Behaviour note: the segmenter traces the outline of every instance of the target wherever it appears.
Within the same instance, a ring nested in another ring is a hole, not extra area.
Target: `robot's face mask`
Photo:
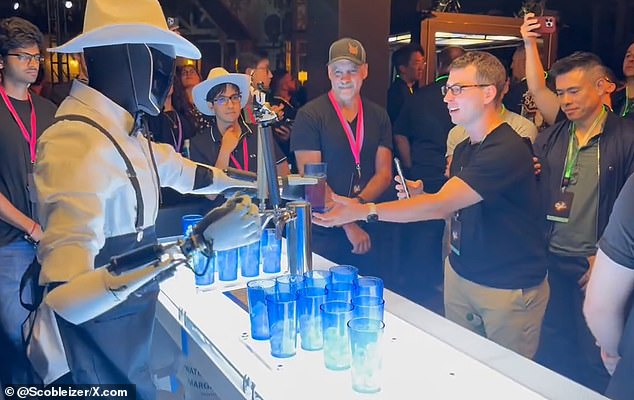
[[[135,116],[139,111],[154,116],[159,114],[168,95],[173,79],[175,67],[175,52],[173,46],[163,45],[135,44],[125,44],[85,49],[90,86],[96,89]]]
[[[130,52],[130,56],[132,75],[134,81],[135,93],[139,110],[151,115],[158,115],[162,109],[169,92],[173,80],[175,68],[175,58],[173,46],[155,46],[140,45],[144,47],[138,51]],[[144,66],[137,70],[137,66]]]

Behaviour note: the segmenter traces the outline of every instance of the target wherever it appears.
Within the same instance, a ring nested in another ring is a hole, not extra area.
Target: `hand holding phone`
[[[539,16],[535,18],[537,19],[540,27],[534,31],[541,34],[553,34],[556,30],[556,17],[552,16]]]
[[[396,156],[394,160],[397,172],[400,178],[401,184],[406,198],[410,198],[410,195],[406,182],[401,166],[400,161]]]

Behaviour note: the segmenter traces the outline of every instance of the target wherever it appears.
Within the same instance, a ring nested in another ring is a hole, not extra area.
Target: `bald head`
[[[465,50],[461,47],[455,46],[448,46],[443,49],[438,55],[438,75],[445,75],[449,73],[449,68],[452,62],[456,59],[460,57],[465,54]]]

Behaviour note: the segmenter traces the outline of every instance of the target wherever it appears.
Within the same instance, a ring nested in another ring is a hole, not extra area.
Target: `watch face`
[[[380,219],[379,218],[378,214],[369,214],[366,219],[367,222],[376,222]]]

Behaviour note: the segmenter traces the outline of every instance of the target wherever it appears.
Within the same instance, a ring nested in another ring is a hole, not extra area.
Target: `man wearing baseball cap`
[[[38,255],[42,266],[38,281],[51,291],[106,264],[112,257],[157,241],[154,225],[158,210],[160,186],[168,186],[183,193],[214,194],[233,186],[241,186],[218,169],[197,164],[182,157],[168,144],[152,144],[146,134],[145,116],[159,114],[172,83],[176,56],[200,59],[199,49],[168,28],[158,0],[87,0],[83,34],[50,51],[64,53],[84,52],[90,83],[75,81],[69,95],[62,103],[56,115],[57,122],[44,132],[39,143],[35,177],[41,222],[47,231],[40,243]],[[69,371],[73,382],[79,384],[135,384],[137,399],[153,399],[156,395],[148,367],[159,282],[153,279],[115,307],[85,322],[76,325],[57,314],[47,322],[36,321],[36,329],[49,328],[49,336],[34,333],[30,356],[38,355],[37,350],[44,352],[35,367],[46,385]],[[213,240],[214,248],[222,249],[220,243],[228,239],[238,246],[248,243],[258,230],[238,229],[231,226]],[[242,218],[258,226],[257,212],[247,197],[241,204]],[[56,336],[61,339],[61,348],[48,343],[38,348],[38,339]],[[48,297],[38,310],[38,316],[52,315]],[[53,357],[59,349],[65,360]],[[85,299],[77,298],[75,304],[86,304]]]
[[[376,200],[391,184],[392,135],[390,122],[386,110],[361,96],[360,92],[363,82],[368,76],[365,47],[356,39],[344,38],[334,42],[329,48],[328,73],[332,90],[307,104],[299,110],[293,126],[291,137],[291,150],[295,152],[299,171],[303,173],[305,164],[327,162],[327,184],[334,193],[355,198],[360,202],[370,202]],[[376,226],[356,222],[329,229],[313,225],[313,250],[319,254],[326,255],[336,263],[358,265],[364,275],[374,274],[373,252],[372,232],[377,230]]]

